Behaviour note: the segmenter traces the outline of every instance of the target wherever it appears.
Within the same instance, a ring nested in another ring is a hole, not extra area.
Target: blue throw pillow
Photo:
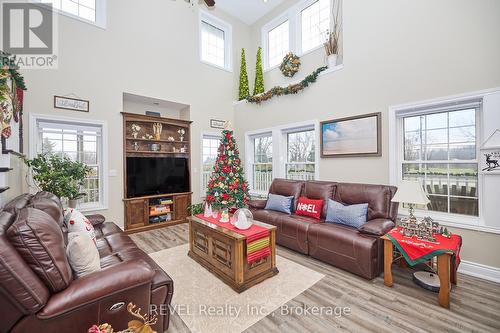
[[[368,204],[343,205],[343,204],[330,199],[329,198],[327,211],[326,222],[335,223],[351,226],[356,228],[360,227],[367,222]]]
[[[267,210],[272,210],[285,213],[287,214],[291,214],[292,210],[292,206],[294,197],[292,196],[285,196],[273,194],[269,193],[268,198],[265,208]]]

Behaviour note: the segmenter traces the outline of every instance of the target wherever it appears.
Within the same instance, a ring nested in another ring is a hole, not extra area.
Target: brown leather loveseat
[[[169,327],[169,306],[173,292],[173,281],[149,256],[138,248],[130,238],[113,223],[104,221],[104,217],[100,215],[88,216],[97,234],[97,243],[102,269],[79,278],[74,277],[65,254],[66,237],[61,204],[57,197],[47,192],[41,192],[33,196],[29,194],[22,195],[8,203],[0,213],[0,307],[2,315],[0,326],[0,332],[86,332],[92,324],[110,323],[117,330],[126,328],[128,321],[134,319],[127,311],[127,303],[132,302],[142,309],[142,313],[148,311],[150,304],[156,304],[158,312],[158,323],[152,328],[161,333]]]
[[[322,199],[324,203],[320,220],[309,217],[287,214],[270,210],[265,210],[266,200],[251,200],[249,205],[255,219],[273,225],[277,227],[277,243],[281,245],[338,267],[368,279],[373,279],[381,273],[383,268],[383,253],[382,242],[379,238],[393,228],[397,214],[398,204],[390,202],[396,191],[395,187],[389,186],[318,181],[302,181],[279,179],[274,179],[268,193],[294,197],[294,210],[300,196],[312,199]],[[368,203],[368,210],[367,223],[358,229],[349,226],[325,222],[327,210],[328,198],[348,205],[355,204]]]

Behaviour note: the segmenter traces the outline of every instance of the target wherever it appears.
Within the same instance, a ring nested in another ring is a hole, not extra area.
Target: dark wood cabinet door
[[[136,200],[130,200],[125,203],[125,211],[126,223],[127,229],[131,229],[135,228],[142,227],[148,224],[148,200],[142,199]]]
[[[180,196],[175,196],[174,200],[175,220],[185,220],[189,214],[188,211],[188,207],[190,204],[190,195],[178,195]]]

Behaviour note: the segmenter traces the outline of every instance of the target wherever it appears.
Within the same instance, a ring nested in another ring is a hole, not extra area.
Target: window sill
[[[77,206],[77,208],[76,209],[83,213],[92,213],[101,211],[108,210],[108,207],[103,205],[100,205],[96,206],[91,206],[83,207]]]
[[[223,67],[200,59],[200,62],[205,65],[210,66],[217,69],[222,70],[229,73],[233,73],[233,72],[232,68],[228,67],[230,68]]]
[[[334,67],[330,68],[329,68],[319,74],[318,77],[321,77],[332,73],[343,69],[344,67],[343,63],[338,65]],[[238,106],[242,104],[246,104],[247,102],[245,99],[244,100],[238,101],[233,101],[233,106]],[[305,77],[302,78],[293,82],[288,83],[287,85],[295,84],[303,80]]]

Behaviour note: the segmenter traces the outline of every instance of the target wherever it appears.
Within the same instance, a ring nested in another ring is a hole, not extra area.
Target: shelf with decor
[[[122,113],[123,117],[124,169],[124,195],[125,217],[125,230],[130,233],[148,230],[187,222],[188,208],[191,202],[190,171],[191,146],[189,141],[191,121],[150,116],[128,113]]]

